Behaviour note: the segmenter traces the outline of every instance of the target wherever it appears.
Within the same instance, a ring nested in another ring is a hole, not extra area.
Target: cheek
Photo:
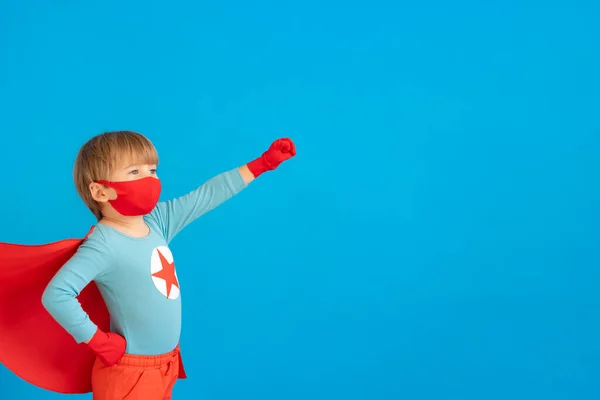
[[[109,200],[114,200],[118,197],[116,191],[112,188],[107,188],[105,192]]]

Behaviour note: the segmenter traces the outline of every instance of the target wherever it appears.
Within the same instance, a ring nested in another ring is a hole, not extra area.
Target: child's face
[[[130,162],[125,162],[111,172],[107,180],[113,182],[118,182],[131,181],[151,177],[158,179],[157,172],[157,165],[153,164],[138,164]],[[92,183],[90,186],[90,190],[94,199],[101,204],[117,198],[117,192],[112,188],[103,186],[97,183]]]

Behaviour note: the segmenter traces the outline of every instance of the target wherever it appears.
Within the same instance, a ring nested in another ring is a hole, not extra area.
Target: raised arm
[[[210,211],[237,194],[264,172],[276,169],[282,162],[294,156],[296,152],[294,143],[289,139],[278,139],[258,158],[238,168],[220,174],[210,179],[198,188],[183,196],[164,202],[160,202],[148,217],[155,222],[163,234],[167,242],[171,241],[177,234],[189,224],[204,214]]]

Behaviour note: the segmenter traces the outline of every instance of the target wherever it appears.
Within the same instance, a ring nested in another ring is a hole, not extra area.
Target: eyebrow
[[[134,163],[136,164],[131,164],[125,167],[124,169],[128,169],[134,167],[138,167],[142,165],[158,165],[156,164],[150,164],[138,163]]]

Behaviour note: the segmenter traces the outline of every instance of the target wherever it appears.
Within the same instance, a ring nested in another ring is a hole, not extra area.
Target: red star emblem
[[[179,286],[177,278],[175,274],[175,267],[174,262],[170,263],[168,262],[161,252],[157,250],[160,260],[162,266],[161,270],[151,275],[164,280],[165,280],[167,289],[167,298],[169,297],[171,292],[172,286],[176,286],[179,290]]]

